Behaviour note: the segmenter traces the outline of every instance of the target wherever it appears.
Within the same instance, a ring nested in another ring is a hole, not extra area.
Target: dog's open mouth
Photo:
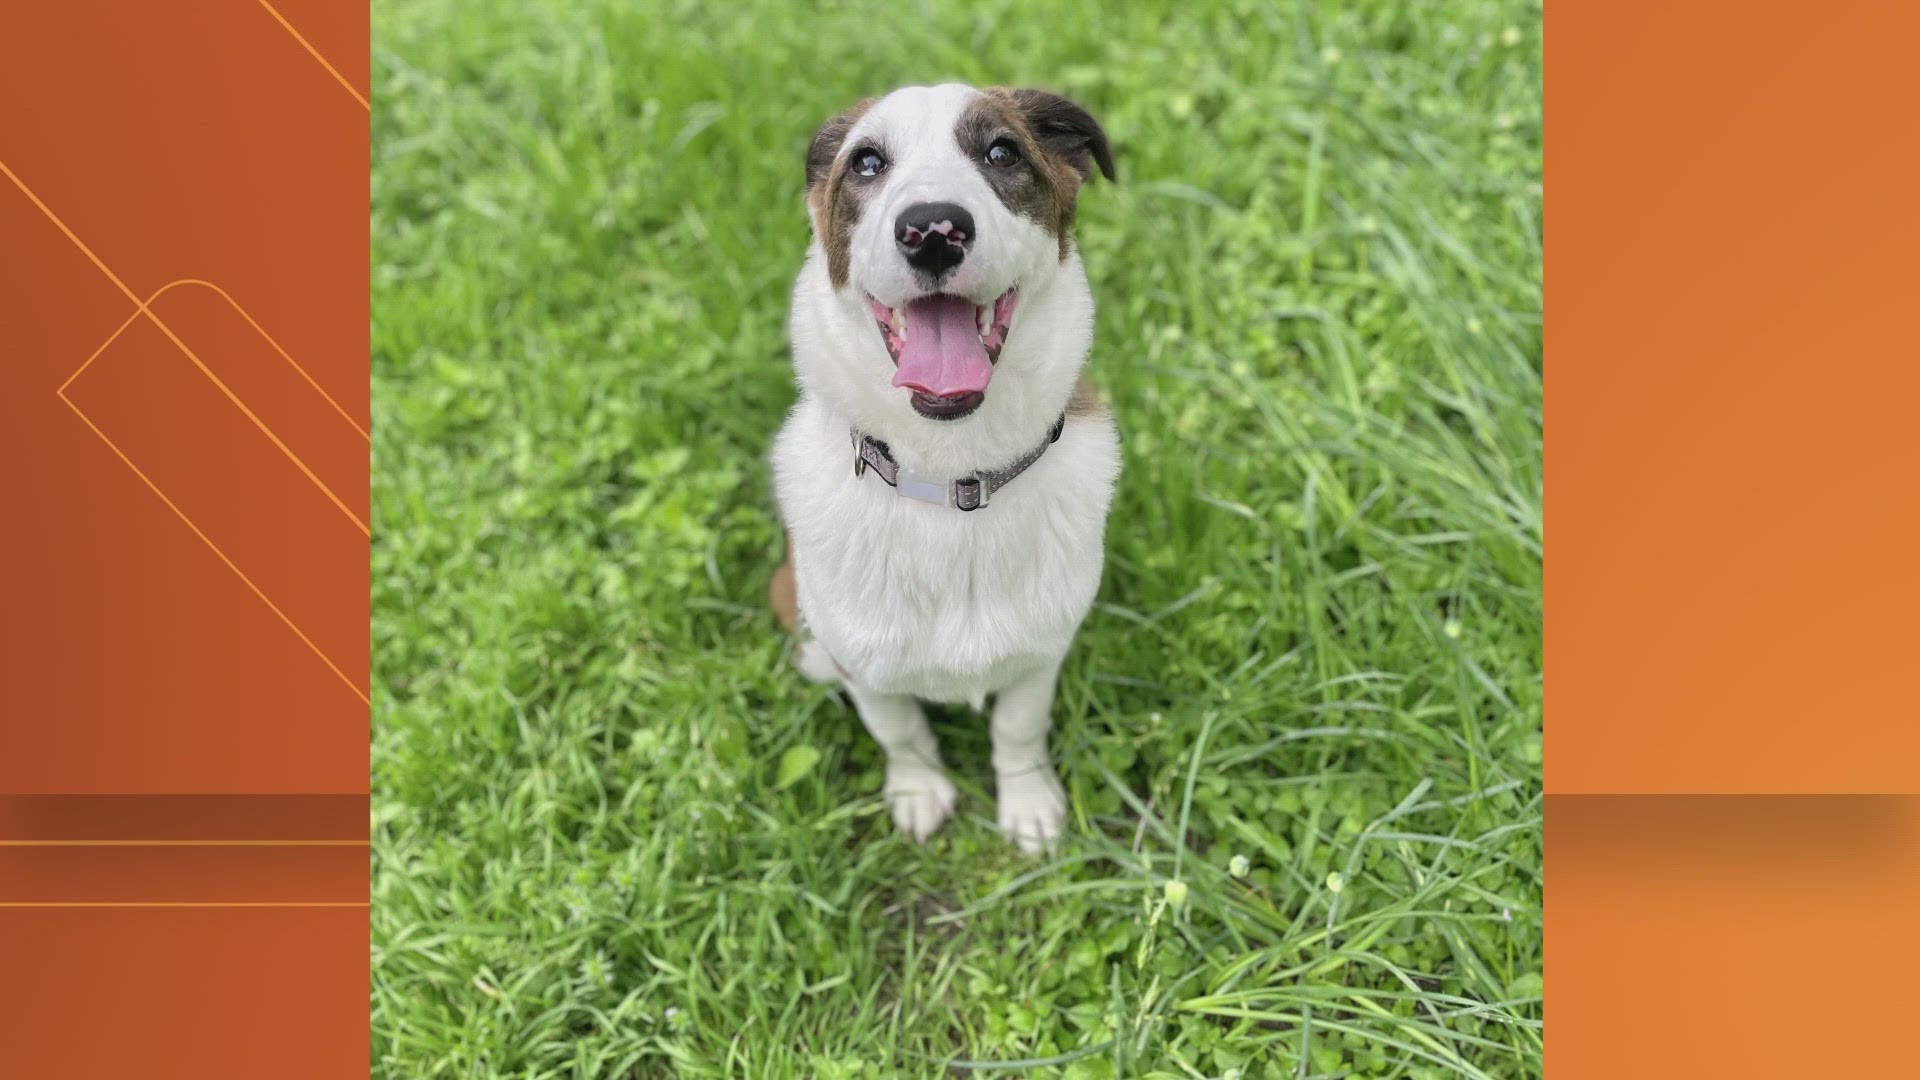
[[[977,305],[965,298],[944,294],[927,295],[892,310],[869,297],[869,304],[897,370],[891,385],[911,391],[911,403],[916,412],[931,419],[953,420],[970,414],[981,405],[1019,300],[1017,286],[1000,295],[991,305]]]

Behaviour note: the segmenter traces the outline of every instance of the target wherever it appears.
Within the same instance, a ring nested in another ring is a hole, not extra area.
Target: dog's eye
[[[861,176],[869,177],[876,176],[887,168],[887,161],[878,151],[871,149],[865,149],[857,152],[853,157],[852,165],[856,173]]]
[[[999,167],[1009,167],[1018,163],[1021,158],[1019,148],[1012,140],[1003,138],[991,143],[984,158],[989,164]]]

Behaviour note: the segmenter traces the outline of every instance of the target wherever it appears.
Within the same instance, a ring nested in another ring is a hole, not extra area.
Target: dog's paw
[[[1003,833],[1029,855],[1038,855],[1053,848],[1061,834],[1066,814],[1066,799],[1063,789],[1050,765],[1041,766],[998,775],[998,823]]]
[[[952,815],[957,797],[957,789],[939,770],[916,765],[907,767],[889,767],[883,791],[897,827],[917,843],[922,842],[935,831]]]

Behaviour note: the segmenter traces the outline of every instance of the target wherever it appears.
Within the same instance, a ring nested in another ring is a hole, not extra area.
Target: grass
[[[376,6],[374,154],[375,623],[374,1074],[383,1077],[902,1077],[1533,1077],[1542,1061],[1540,11],[1534,3],[1052,4],[384,0]],[[806,243],[801,160],[817,123],[864,94],[942,78],[1048,86],[1077,96],[1108,124],[1122,179],[1085,192],[1079,235],[1100,308],[1094,368],[1126,436],[1104,588],[1063,673],[1054,740],[1071,801],[1070,840],[1055,860],[1024,860],[994,830],[985,725],[954,714],[937,724],[962,796],[962,815],[924,848],[896,839],[878,795],[882,761],[841,698],[794,675],[763,591],[780,547],[764,457],[794,392],[784,346],[785,299]]]

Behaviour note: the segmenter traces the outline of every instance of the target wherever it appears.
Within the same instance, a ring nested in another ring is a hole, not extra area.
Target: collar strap
[[[950,481],[901,472],[886,443],[855,431],[850,432],[855,451],[853,469],[856,478],[870,469],[901,496],[935,504],[951,506],[963,511],[971,511],[988,505],[991,496],[1033,465],[1062,434],[1065,418],[1064,413],[1051,428],[1047,439],[1012,463],[999,470],[981,471]]]

